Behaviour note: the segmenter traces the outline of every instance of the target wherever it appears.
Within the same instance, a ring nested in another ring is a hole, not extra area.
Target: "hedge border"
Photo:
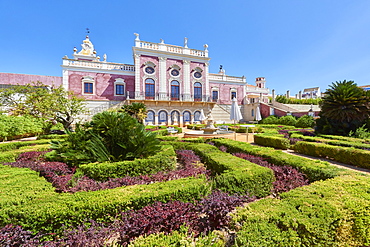
[[[294,145],[294,149],[296,152],[317,157],[322,157],[326,158],[327,157],[336,161],[343,163],[352,165],[363,168],[370,169],[370,151],[358,149],[351,147],[347,147],[335,146],[322,143],[315,143],[311,142],[299,141]]]
[[[354,175],[356,176],[339,176],[333,179],[317,182],[307,186],[300,187],[285,193],[281,194],[281,199],[265,199],[251,203],[247,207],[238,209],[233,215],[234,229],[238,230],[236,241],[237,246],[368,246],[370,241],[370,195],[368,192],[370,189],[370,176]]]
[[[171,145],[161,145],[161,149],[154,155],[144,159],[136,159],[132,161],[110,162],[94,163],[84,164],[80,165],[76,172],[76,173],[80,175],[82,174],[99,181],[104,181],[110,178],[116,178],[128,176],[135,176],[151,174],[161,171],[167,170],[171,170],[175,169],[176,165],[176,153]]]
[[[290,148],[290,144],[289,140],[285,138],[280,135],[260,134],[256,134],[258,135],[254,135],[254,142],[258,144],[263,146],[272,147],[285,150]]]
[[[264,147],[252,145],[248,143],[240,142],[234,140],[228,139],[212,139],[211,141],[217,146],[225,145],[228,148],[228,152],[233,153],[242,152],[256,156],[260,156],[264,158],[269,162],[276,165],[286,165],[291,166],[297,168],[306,175],[311,182],[319,180],[323,180],[341,175],[350,173],[349,171],[343,168],[339,168],[330,164],[327,162],[319,161],[315,161],[305,158],[285,153],[283,151],[274,149],[269,147]]]
[[[212,170],[215,176],[214,179],[214,183],[217,188],[230,193],[234,193],[247,194],[251,196],[263,197],[271,194],[272,184],[275,179],[273,171],[268,168],[260,166],[246,160],[242,159],[221,151],[214,146],[208,144],[200,143],[195,144],[182,142],[170,142],[177,149],[188,149],[193,150],[196,154],[200,156],[203,162],[207,167],[208,169]]]

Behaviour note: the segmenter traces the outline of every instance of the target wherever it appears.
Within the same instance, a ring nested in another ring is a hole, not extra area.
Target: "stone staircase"
[[[213,118],[216,123],[232,123],[232,120],[230,120],[230,111],[231,105],[216,104],[212,110],[212,112],[211,113]]]

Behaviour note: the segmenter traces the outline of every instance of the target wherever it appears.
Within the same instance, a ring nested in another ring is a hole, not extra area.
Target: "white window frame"
[[[94,77],[88,76],[83,76],[82,79],[82,95],[95,95],[96,90],[95,87],[95,82]],[[85,83],[92,83],[93,85],[93,92],[91,93],[85,93]]]
[[[238,95],[237,94],[237,89],[233,88],[231,88],[230,91],[230,100],[232,100],[232,96],[231,98],[233,92],[235,92],[235,96],[236,100]]]
[[[114,96],[126,96],[126,84],[123,78],[117,78],[114,83]],[[117,94],[116,89],[116,85],[123,85],[124,87],[124,93],[122,94]]]

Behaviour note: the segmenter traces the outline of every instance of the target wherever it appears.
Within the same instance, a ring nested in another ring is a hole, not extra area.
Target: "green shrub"
[[[186,202],[192,202],[201,198],[210,193],[210,184],[206,181],[205,177],[196,178],[192,177],[144,185],[128,186],[105,190],[86,192],[79,192],[72,194],[64,193],[60,194],[55,192],[50,191],[51,185],[45,184],[45,179],[38,176],[36,172],[32,172],[23,183],[26,183],[30,178],[29,176],[38,181],[40,189],[36,190],[27,185],[23,185],[21,194],[14,188],[18,188],[18,179],[14,172],[1,172],[2,176],[7,177],[4,184],[0,182],[0,191],[4,191],[4,187],[12,188],[12,193],[2,193],[2,199],[6,204],[0,203],[0,228],[8,224],[21,225],[24,229],[36,232],[43,231],[47,233],[53,233],[57,235],[63,231],[63,227],[70,227],[79,225],[90,219],[100,222],[108,223],[114,221],[115,217],[121,212],[131,209],[139,209],[156,201],[165,202],[172,200],[178,200]],[[25,171],[30,172],[28,169],[18,168],[13,168],[22,173]],[[43,186],[46,186],[44,191],[42,191]]]
[[[313,117],[312,116],[304,115],[299,118],[298,119],[295,125],[296,127],[301,128],[313,128],[315,125],[315,121]]]
[[[283,137],[280,137],[280,135],[259,134],[258,134],[254,136],[254,142],[257,144],[264,146],[272,147],[280,149],[288,149],[290,148],[290,144],[289,140]]]
[[[297,133],[293,133],[289,132],[291,138],[297,138],[301,139],[305,141],[312,142],[320,142],[331,145],[336,146],[351,147],[363,149],[370,149],[370,144],[368,144],[360,142],[344,141],[331,139],[327,139],[320,137],[303,136],[301,132]]]
[[[86,163],[111,161],[112,162],[127,160],[132,160],[136,158],[145,158],[157,152],[159,148],[159,141],[156,137],[155,133],[150,131],[146,131],[144,125],[137,122],[137,120],[126,114],[111,111],[109,112],[104,112],[94,115],[92,121],[82,126],[77,126],[74,132],[70,132],[65,141],[54,141],[52,148],[57,151],[58,159],[66,163],[76,166]]]
[[[251,196],[263,197],[269,195],[272,187],[272,183],[275,179],[272,170],[255,164],[227,153],[221,151],[217,148],[208,144],[188,144],[180,143],[176,148],[180,146],[193,150],[198,155],[202,158],[203,163],[212,171],[215,176],[214,181],[216,188],[232,193],[247,194]]]
[[[156,154],[147,158],[140,159],[136,159],[132,161],[124,161],[111,163],[107,162],[97,163],[84,164],[79,167],[76,172],[79,176],[82,174],[99,181],[106,180],[109,178],[118,178],[126,176],[135,176],[151,174],[156,173],[162,171],[174,170],[176,166],[176,154],[172,145],[162,145],[160,151]]]
[[[368,129],[366,128],[366,124],[364,124],[364,125],[356,129],[354,133],[352,130],[349,132],[349,136],[352,137],[363,139],[369,139],[370,137],[370,133]]]
[[[67,135],[52,134],[49,134],[45,135],[39,135],[37,138],[37,140],[48,139],[53,139],[57,140],[58,139],[63,140],[67,138]]]
[[[282,151],[271,148],[252,145],[248,143],[244,143],[236,141],[229,139],[213,139],[211,140],[217,147],[222,145],[227,147],[228,152],[233,153],[241,152],[257,156],[260,156],[264,158],[269,162],[276,165],[286,165],[298,168],[299,171],[307,175],[308,178],[311,182],[335,177],[336,176],[349,173],[349,171],[332,165],[327,162],[316,161],[293,155],[282,152]]]
[[[278,123],[284,125],[288,125],[295,126],[297,122],[297,120],[294,116],[290,115],[286,115],[288,116],[284,116],[280,117]]]
[[[241,208],[233,215],[234,229],[238,231],[236,242],[236,246],[366,246],[370,244],[370,193],[370,178],[367,176],[341,176],[324,181],[316,182],[308,186],[297,188],[286,193],[281,194],[281,199],[264,199],[249,204],[248,207]]]
[[[0,163],[10,162],[14,162],[20,153],[32,151],[46,151],[50,149],[50,144],[44,140],[40,141],[24,142],[16,142],[8,143],[0,145],[0,147],[2,147],[0,154]],[[17,144],[24,144],[22,145],[15,145]],[[28,145],[23,145],[26,144]]]
[[[11,140],[41,134],[43,131],[43,119],[37,119],[32,117],[26,116],[9,116],[0,114],[0,140]]]
[[[272,115],[268,116],[269,117],[263,119],[261,122],[261,124],[278,124],[279,122],[279,121],[278,117],[274,116],[275,115]]]
[[[174,231],[170,234],[161,233],[153,234],[146,236],[141,236],[135,239],[133,243],[130,243],[130,247],[152,247],[175,246],[181,246],[188,247],[192,246],[203,247],[210,247],[208,246],[217,247],[224,247],[226,243],[225,244],[224,236],[219,232],[215,231],[210,233],[206,236],[200,236],[196,238],[188,233],[188,227],[181,227],[179,231]]]
[[[328,144],[299,141],[294,146],[294,150],[300,153],[318,157],[328,157],[336,161],[360,167],[370,169],[370,151],[362,150],[353,148],[328,145]]]
[[[370,142],[370,139],[364,139],[352,137],[343,136],[335,135],[326,135],[320,134],[317,136],[322,137],[328,139],[340,140],[352,142],[360,142],[365,143]]]

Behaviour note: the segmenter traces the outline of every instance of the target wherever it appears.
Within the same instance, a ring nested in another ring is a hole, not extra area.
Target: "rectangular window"
[[[146,84],[145,87],[145,98],[148,99],[154,99],[155,93],[155,91],[154,84]]]
[[[93,83],[89,83],[85,82],[84,85],[84,93],[89,94],[93,94]]]
[[[212,91],[212,100],[215,102],[217,102],[218,98],[218,91]]]
[[[201,101],[202,99],[202,88],[196,88],[198,87],[194,88],[194,101]]]
[[[124,95],[124,91],[125,93],[124,89],[124,85],[120,84],[116,84],[115,90],[116,90],[115,94],[118,95]]]
[[[231,99],[236,98],[236,92],[231,92]]]

